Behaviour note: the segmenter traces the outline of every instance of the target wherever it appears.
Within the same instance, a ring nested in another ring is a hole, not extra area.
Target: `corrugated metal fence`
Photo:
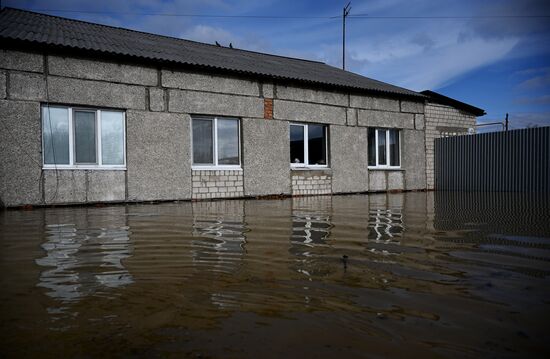
[[[490,133],[441,138],[435,139],[435,189],[446,191],[477,191],[550,192],[550,127],[536,128]]]

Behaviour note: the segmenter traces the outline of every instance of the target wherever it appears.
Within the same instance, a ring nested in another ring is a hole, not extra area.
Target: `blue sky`
[[[550,125],[550,18],[479,18],[483,16],[506,15],[550,15],[550,0],[495,0],[487,1],[465,0],[460,1],[440,0],[353,0],[350,15],[368,14],[371,18],[347,18],[347,70],[417,91],[429,89],[485,109],[487,113],[479,122],[501,121],[508,112],[512,128]],[[341,68],[341,18],[327,18],[341,15],[345,1],[177,0],[48,0],[2,0],[3,5],[27,9],[77,10],[86,12],[70,12],[40,11],[56,15],[210,43],[217,41],[225,45],[231,43],[238,48],[318,60]],[[187,17],[181,16],[144,16],[143,13],[222,15],[254,15],[310,17],[296,19]],[[477,18],[429,19],[375,18],[377,16],[463,16]]]

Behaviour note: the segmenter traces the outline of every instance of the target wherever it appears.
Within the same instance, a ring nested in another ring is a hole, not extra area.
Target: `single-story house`
[[[9,8],[0,11],[0,207],[81,203],[208,199],[281,195],[311,195],[401,190],[424,190],[433,188],[433,138],[442,135],[441,128],[468,128],[474,126],[476,112],[428,93],[423,94],[371,79],[318,62],[206,44]]]

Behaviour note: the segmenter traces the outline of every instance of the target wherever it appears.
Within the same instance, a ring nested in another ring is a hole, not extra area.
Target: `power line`
[[[91,14],[116,15],[152,16],[171,17],[186,17],[209,18],[249,18],[272,19],[335,19],[340,17],[338,16],[288,16],[266,15],[227,15],[205,14],[194,14],[172,13],[158,13],[136,12],[125,12],[103,11],[74,10],[58,9],[41,9],[29,8],[28,11],[45,12],[74,13]]]
[[[468,16],[373,16],[366,14],[360,14],[356,15],[351,15],[348,17],[358,19],[500,19],[523,18],[550,18],[550,15],[490,15]]]
[[[230,15],[208,14],[167,13],[137,12],[96,11],[90,10],[47,9],[43,8],[28,8],[29,11],[44,12],[71,13],[92,14],[115,15],[149,16],[172,17],[184,17],[207,18],[213,18],[244,19],[248,18],[253,19],[336,19],[341,17],[340,15],[330,16],[289,16],[267,15]],[[535,15],[531,14],[527,15],[475,15],[453,16],[382,16],[363,14],[347,15],[348,18],[359,19],[439,19],[506,19],[521,18],[525,19],[550,18],[550,15]]]

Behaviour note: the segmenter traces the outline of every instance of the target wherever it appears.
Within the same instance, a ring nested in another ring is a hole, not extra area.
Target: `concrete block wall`
[[[243,170],[192,170],[192,199],[233,198],[244,197],[244,191]]]
[[[199,198],[201,184],[191,166],[191,116],[195,114],[237,117],[241,119],[242,169],[234,191],[227,190],[233,186],[216,182],[217,191],[209,192],[209,198],[298,194],[349,193],[369,191],[371,182],[367,165],[367,127],[403,128],[402,153],[415,152],[424,157],[424,128],[427,121],[423,102],[385,98],[341,91],[331,91],[262,80],[181,70],[134,63],[2,49],[0,55],[0,140],[0,195],[1,205],[8,206],[115,201],[120,202],[168,200],[185,200]],[[85,170],[42,170],[40,105],[47,102],[61,105],[120,109],[126,112],[126,131],[127,165],[125,171]],[[289,163],[289,122],[323,123],[329,125],[329,160],[330,174],[323,179],[315,169],[301,181],[311,181],[299,190]],[[409,157],[403,157],[403,179],[387,181],[386,189],[422,189],[426,174],[425,168],[415,163],[407,164]]]
[[[425,161],[423,161],[426,165],[426,185],[427,189],[434,189],[435,182],[434,175],[435,139],[449,135],[462,134],[467,134],[470,128],[475,128],[476,118],[475,116],[461,111],[452,107],[434,103],[427,103],[425,107],[425,114],[424,118],[425,126]]]
[[[311,171],[295,170],[291,170],[292,195],[300,196],[307,195],[326,195],[332,193],[332,175],[330,170],[315,170]]]

